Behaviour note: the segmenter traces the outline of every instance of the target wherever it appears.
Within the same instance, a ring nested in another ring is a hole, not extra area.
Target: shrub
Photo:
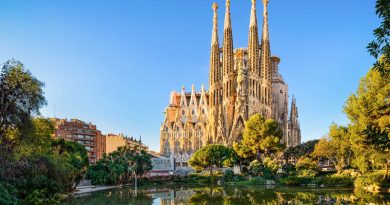
[[[296,175],[296,172],[295,165],[291,164],[284,164],[282,168],[285,173],[287,176]]]
[[[386,181],[384,177],[384,174],[380,172],[376,172],[368,174],[359,177],[356,179],[354,184],[356,188],[357,187],[362,188],[370,186],[385,187],[389,187],[390,185],[390,181],[388,180]]]
[[[332,175],[330,176],[328,176],[322,177],[315,181],[316,184],[322,184],[329,187],[352,187],[353,185],[353,178],[348,176]]]
[[[60,199],[55,194],[54,196],[50,195],[45,191],[47,190],[35,190],[24,199],[21,204],[24,205],[32,205],[30,204],[39,205],[55,205],[60,204]]]
[[[262,176],[263,178],[270,179],[274,178],[274,176],[279,167],[270,157],[265,158],[263,165],[261,162],[257,160],[252,161],[250,164],[250,172],[252,175],[253,176]]]
[[[312,177],[317,176],[319,172],[317,163],[311,159],[307,157],[301,157],[296,165],[296,169],[299,175],[304,176],[308,176]]]
[[[288,177],[279,179],[278,182],[283,185],[288,186],[299,186],[303,184],[311,184],[314,179],[313,177],[309,177],[295,176],[290,176]]]
[[[224,174],[222,179],[223,179],[224,182],[237,182],[242,181],[245,179],[240,175],[238,175],[234,174],[233,170],[226,170]]]
[[[258,176],[261,175],[263,167],[261,163],[259,162],[261,161],[255,160],[251,162],[250,165],[249,169],[251,174],[254,176]]]
[[[242,181],[237,184],[241,185],[254,186],[262,185],[266,185],[266,181],[268,181],[262,177],[255,177],[251,179],[246,181]]]
[[[6,186],[1,183],[0,184],[0,204],[8,205],[9,204],[17,204],[18,199],[17,201],[16,195],[15,197],[11,192],[13,191],[8,190],[11,188]]]

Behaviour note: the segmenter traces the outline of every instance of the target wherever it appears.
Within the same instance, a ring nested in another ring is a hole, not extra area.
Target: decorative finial
[[[230,7],[230,0],[226,0],[226,7]]]
[[[268,4],[269,0],[263,0],[263,5],[266,7]]]
[[[182,91],[186,90],[185,89],[185,86],[183,84],[182,86]]]
[[[216,12],[218,8],[218,4],[214,2],[212,6],[212,7],[214,11],[215,12]]]
[[[196,91],[195,90],[195,87],[193,83],[192,85],[192,92]]]
[[[201,90],[203,93],[204,89],[204,84],[202,84],[201,86]]]
[[[237,50],[236,55],[237,58],[241,60],[242,60],[244,56],[244,51],[242,49],[238,49],[240,50]]]
[[[256,0],[252,0],[252,4],[255,5],[256,4]],[[264,1],[265,0],[263,0],[263,1]]]

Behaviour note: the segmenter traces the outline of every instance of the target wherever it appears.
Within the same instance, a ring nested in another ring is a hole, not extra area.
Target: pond
[[[120,188],[91,193],[73,198],[68,199],[61,204],[66,205],[92,205],[115,204],[160,205],[193,204],[217,204],[243,205],[256,204],[351,204],[365,204],[369,203],[376,204],[390,204],[390,194],[374,194],[363,191],[363,190],[314,188],[312,189],[297,187],[290,188],[284,187],[234,187],[230,186],[224,187],[187,187],[173,187],[165,188],[161,187],[149,188],[141,188],[135,193],[134,189],[128,188]]]

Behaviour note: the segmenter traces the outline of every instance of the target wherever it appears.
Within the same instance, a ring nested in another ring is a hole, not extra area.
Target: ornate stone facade
[[[205,91],[203,84],[200,92],[196,92],[193,85],[191,92],[186,92],[183,86],[181,93],[172,91],[169,105],[165,112],[165,119],[161,127],[160,146],[161,154],[174,157],[176,168],[187,167],[188,160],[194,151],[206,144],[214,143],[232,146],[233,142],[241,141],[245,122],[251,116],[259,113],[266,117],[275,119],[283,130],[283,137],[282,142],[289,146],[295,146],[300,144],[301,138],[300,127],[298,119],[298,111],[295,98],[292,99],[291,112],[288,112],[288,86],[280,74],[279,69],[280,58],[271,55],[268,25],[268,0],[263,0],[264,8],[262,38],[259,44],[258,29],[256,11],[256,0],[252,0],[249,31],[248,48],[240,48],[233,50],[233,40],[230,13],[230,0],[226,0],[226,4],[223,45],[220,49],[218,38],[218,23],[217,12],[218,6],[214,3],[212,7],[214,12],[210,59],[209,92]]]

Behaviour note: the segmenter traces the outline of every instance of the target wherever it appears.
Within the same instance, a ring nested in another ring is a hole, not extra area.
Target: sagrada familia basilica
[[[298,111],[295,98],[293,96],[289,113],[288,100],[288,86],[280,74],[278,68],[281,58],[271,55],[270,42],[268,26],[268,0],[263,0],[263,25],[261,41],[259,43],[258,25],[256,11],[256,0],[252,0],[252,5],[250,19],[248,48],[241,48],[233,49],[233,41],[230,11],[230,0],[226,0],[223,43],[221,49],[218,38],[218,20],[217,13],[218,5],[214,3],[212,7],[214,12],[211,46],[209,82],[209,92],[202,87],[198,93],[193,86],[191,92],[186,92],[183,86],[181,92],[171,91],[169,104],[165,111],[165,118],[160,131],[160,153],[168,157],[173,157],[178,168],[185,168],[192,153],[204,145],[213,143],[231,146],[235,142],[239,142],[243,137],[244,122],[255,114],[261,114],[265,117],[275,119],[279,124],[283,132],[282,142],[288,147],[300,144],[301,138],[300,125],[298,119]]]

